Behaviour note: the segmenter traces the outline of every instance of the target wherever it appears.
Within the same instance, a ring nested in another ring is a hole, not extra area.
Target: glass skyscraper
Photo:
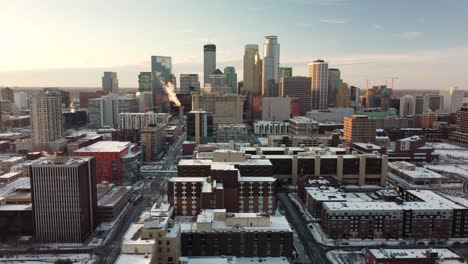
[[[138,77],[139,92],[144,92],[151,91],[152,85],[152,80],[151,82],[152,76],[151,72],[140,72],[140,75],[139,73]]]
[[[237,75],[234,67],[230,66],[224,68],[224,74],[226,75],[227,79],[227,84],[230,88],[231,86],[231,93],[237,94]]]

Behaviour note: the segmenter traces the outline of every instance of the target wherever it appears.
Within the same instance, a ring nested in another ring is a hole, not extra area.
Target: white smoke
[[[165,83],[162,81],[161,80],[161,84],[165,91],[168,96],[169,100],[176,106],[180,106],[181,104],[179,100],[176,95],[175,90],[175,88],[172,82]]]

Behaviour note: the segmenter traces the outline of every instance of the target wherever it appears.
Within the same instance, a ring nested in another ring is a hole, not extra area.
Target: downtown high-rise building
[[[292,67],[280,67],[279,70],[279,78],[290,77],[294,76],[293,75],[293,71]]]
[[[153,100],[153,106],[156,111],[165,112],[169,111],[170,105],[168,97],[164,86],[169,82],[171,82],[173,77],[172,72],[172,58],[167,56],[152,56],[151,59],[152,86]]]
[[[299,76],[292,77],[284,77],[280,78],[280,96],[285,96],[293,98],[300,98],[300,114],[305,116],[307,112],[311,110],[311,98],[312,94],[311,89],[311,78],[307,77]]]
[[[209,82],[209,77],[216,69],[216,45],[212,44],[207,44],[205,45],[204,46],[204,85],[208,84]]]
[[[190,94],[191,90],[195,91],[199,91],[200,90],[200,86],[199,75],[197,74],[180,74],[180,84],[179,93],[184,94]]]
[[[262,92],[263,96],[270,97],[274,97],[279,95],[279,79],[280,47],[277,36],[266,36],[265,38],[263,54],[262,82]]]
[[[247,44],[245,48],[243,60],[243,78],[244,91],[252,93],[262,93],[262,60],[260,57],[258,50],[259,50],[258,45],[254,44]]]
[[[48,149],[48,143],[63,137],[62,99],[61,93],[56,91],[43,91],[36,94],[30,98],[30,112],[32,132],[31,136],[33,145],[33,151],[43,151]]]
[[[328,105],[335,105],[337,98],[338,91],[341,86],[342,81],[341,78],[340,70],[335,68],[331,68],[329,69],[328,70]]]
[[[237,88],[237,74],[235,69],[233,66],[229,66],[224,68],[224,74],[226,75],[227,81],[227,86],[231,87],[231,93],[236,94],[238,93]]]
[[[454,113],[461,109],[463,105],[464,99],[464,91],[460,89],[457,87],[451,87],[446,90],[440,91],[439,93],[443,98],[442,97],[443,103],[443,112],[448,113]]]
[[[187,140],[194,141],[198,144],[205,144],[209,142],[213,142],[213,117],[211,113],[204,111],[192,111],[187,114]]]
[[[402,117],[407,116],[411,116],[415,114],[416,110],[416,100],[415,96],[409,95],[405,95],[400,98],[400,105],[399,116]]]
[[[0,99],[3,100],[13,102],[15,102],[14,94],[13,89],[12,89],[8,87],[5,87],[0,89]]]
[[[232,89],[228,84],[228,80],[226,74],[224,74],[221,70],[217,69],[213,72],[213,73],[209,75],[209,83],[205,84],[204,88],[203,90],[204,94],[215,94],[219,95],[230,94],[232,93]]]
[[[441,95],[433,94],[425,94],[423,97],[423,113],[430,112],[438,112],[442,110],[443,110],[444,107],[443,104],[444,103],[443,98]]]
[[[31,191],[34,233],[36,241],[50,243],[83,243],[93,233],[97,223],[96,220],[97,196],[96,191],[96,159],[93,157],[51,157],[44,161],[31,165],[29,168]]]
[[[329,80],[328,73],[329,75],[328,68],[328,63],[321,60],[317,60],[309,64],[309,75],[312,79],[312,104],[311,108],[315,110],[318,109],[323,110],[328,108],[328,78]]]
[[[102,78],[102,88],[104,92],[109,93],[117,93],[119,92],[119,88],[117,74],[116,72],[104,72],[104,74]]]
[[[338,108],[342,108],[346,107],[346,108],[351,106],[350,94],[350,90],[348,84],[344,82],[341,82],[337,92],[336,93],[334,106]]]
[[[138,91],[141,92],[151,92],[152,85],[151,83],[152,77],[152,73],[150,72],[140,72],[140,74],[138,76]]]

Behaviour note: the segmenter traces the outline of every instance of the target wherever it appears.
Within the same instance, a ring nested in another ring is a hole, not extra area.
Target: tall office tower
[[[272,97],[279,95],[279,77],[280,49],[280,45],[278,42],[277,36],[266,36],[265,38],[263,54],[262,82],[262,92],[263,96]]]
[[[104,72],[104,74],[102,78],[102,88],[104,92],[109,93],[116,93],[116,95],[119,91],[118,81],[116,72]]]
[[[151,92],[152,85],[151,82],[152,76],[151,72],[140,72],[140,73],[138,76],[138,91],[141,92]]]
[[[209,75],[209,83],[205,84],[204,90],[204,94],[215,94],[219,95],[230,94],[232,93],[232,89],[228,84],[227,76],[220,70],[216,69],[213,73]]]
[[[342,81],[336,93],[335,100],[335,104],[334,102],[335,107],[350,107],[351,104],[350,99],[350,90],[347,83],[343,82]]]
[[[207,44],[205,45],[204,46],[204,85],[208,84],[209,82],[209,77],[216,69],[216,45],[212,44]]]
[[[14,95],[14,101],[19,111],[22,111],[27,109],[28,107],[28,96],[26,92],[15,92]]]
[[[33,150],[36,151],[42,151],[47,150],[49,142],[62,138],[63,134],[62,105],[62,100],[60,92],[52,91],[44,91],[33,95],[30,100],[30,115],[31,119]]]
[[[340,89],[342,81],[341,78],[340,69],[331,68],[329,69],[328,70],[328,105],[335,105],[337,98],[337,94],[339,89]]]
[[[293,71],[292,67],[280,67],[279,70],[279,78],[290,77],[294,76],[293,75]]]
[[[416,105],[415,97],[411,95],[406,95],[400,98],[400,109],[399,113],[400,117],[409,116],[415,115]]]
[[[197,74],[180,74],[180,88],[179,93],[184,94],[190,94],[191,90],[195,91],[199,91],[200,89],[199,75]]]
[[[442,110],[444,106],[443,105],[443,99],[441,95],[431,94],[425,94],[423,97],[423,112],[436,112]]]
[[[170,109],[170,103],[166,92],[163,86],[172,80],[172,58],[165,56],[152,56],[151,59],[152,84],[153,100],[153,106],[156,111],[164,112],[168,112]]]
[[[422,115],[424,111],[424,96],[415,96],[415,114],[418,115]]]
[[[443,111],[447,113],[454,113],[458,111],[463,106],[464,96],[464,91],[459,89],[458,87],[450,87],[450,88],[444,91],[440,91],[439,93],[443,98]]]
[[[236,94],[237,94],[237,85],[238,87],[237,80],[237,74],[234,67],[233,66],[229,66],[224,68],[224,74],[226,75],[227,81],[227,86],[231,87],[231,93]]]
[[[96,210],[97,206],[96,183],[96,162],[94,157],[71,157],[61,157],[49,158],[45,161],[33,164],[29,168],[31,191],[34,232],[35,238],[38,241],[48,243],[84,243],[93,232],[96,225]]]
[[[141,137],[140,135],[141,140],[140,144],[143,152],[144,160],[147,162],[155,161],[164,148],[164,145],[166,141],[166,137],[165,124],[163,125],[150,124],[149,126],[140,129]]]
[[[355,115],[349,116],[344,118],[344,134],[343,138],[346,142],[351,143],[356,143],[360,142],[362,143],[375,142],[376,134],[376,120],[362,115]]]
[[[466,106],[462,106],[457,112],[457,123],[458,123],[457,127],[457,131],[451,133],[450,135],[450,139],[459,142],[466,144],[468,144],[468,107]]]
[[[214,142],[213,135],[213,117],[211,113],[204,111],[192,111],[187,114],[187,140],[196,142],[196,144],[204,144],[210,142]]]
[[[254,44],[249,44],[245,46],[245,50],[243,60],[243,70],[244,76],[243,74],[244,91],[254,93],[261,93],[262,89],[262,61],[259,54],[258,49],[259,51],[258,45]]]
[[[328,64],[322,60],[317,60],[309,64],[309,75],[312,79],[312,109],[318,109],[320,110],[327,109],[328,103]]]
[[[350,97],[351,103],[353,107],[358,107],[360,103],[359,104],[360,94],[360,88],[354,86],[350,86]]]
[[[0,95],[0,99],[3,100],[9,101],[11,102],[15,102],[14,93],[12,89],[8,87],[4,87],[6,88],[1,88]]]
[[[380,107],[382,111],[387,111],[390,107],[391,98],[392,90],[385,85],[381,85],[379,88],[380,98]]]
[[[311,78],[307,77],[299,76],[292,77],[286,77],[280,78],[280,96],[286,96],[294,98],[300,98],[300,114],[305,116],[307,112],[311,110],[311,101],[312,97],[311,86]]]

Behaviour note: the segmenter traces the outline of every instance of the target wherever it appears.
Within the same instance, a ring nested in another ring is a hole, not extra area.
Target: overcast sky
[[[33,86],[100,87],[102,71],[117,71],[121,87],[137,87],[137,72],[150,70],[150,55],[172,56],[174,73],[199,73],[202,80],[203,45],[207,43],[217,44],[217,65],[222,71],[225,66],[236,66],[240,81],[242,77],[242,59],[245,44],[259,44],[262,51],[263,37],[267,35],[277,35],[281,46],[280,65],[293,67],[294,75],[307,75],[307,64],[320,57],[341,70],[343,79],[350,84],[365,88],[367,79],[370,84],[391,83],[391,77],[398,77],[394,87],[409,89],[443,89],[450,86],[468,87],[468,1],[462,0],[226,0],[141,0],[137,1],[57,0],[0,0],[0,86]]]

